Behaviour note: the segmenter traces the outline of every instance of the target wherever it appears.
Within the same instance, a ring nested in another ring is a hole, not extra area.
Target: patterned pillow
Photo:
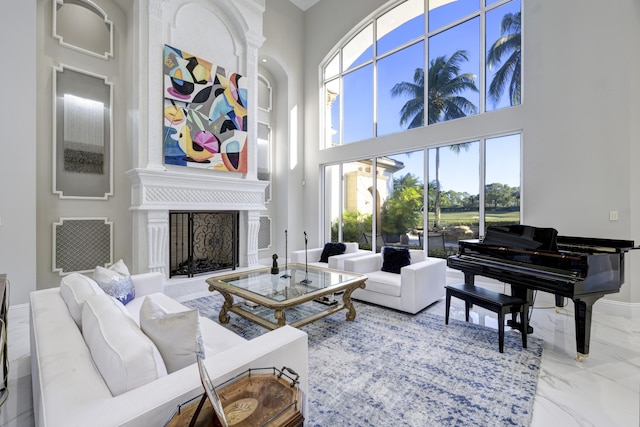
[[[346,244],[342,243],[327,242],[324,247],[319,261],[320,262],[328,263],[328,259],[330,256],[343,254],[346,250]]]
[[[135,287],[128,270],[122,259],[107,269],[98,265],[93,274],[93,278],[104,291],[104,292],[120,301],[122,304],[126,304],[135,298]]]
[[[411,258],[409,250],[406,248],[398,248],[385,246],[382,250],[383,264],[381,268],[382,271],[399,274],[401,273],[401,268],[411,264]]]

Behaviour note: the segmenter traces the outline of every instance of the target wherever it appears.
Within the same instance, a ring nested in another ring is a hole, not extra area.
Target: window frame
[[[377,138],[384,136],[378,134],[377,124],[378,112],[378,62],[387,57],[421,41],[424,43],[424,59],[423,70],[429,71],[429,39],[435,35],[441,34],[458,25],[479,17],[480,21],[478,34],[479,58],[477,82],[479,101],[477,106],[478,112],[472,116],[485,114],[487,102],[486,83],[487,68],[486,51],[486,15],[492,11],[510,3],[518,4],[521,14],[524,0],[498,0],[490,3],[484,0],[480,1],[479,9],[438,28],[431,32],[429,30],[429,0],[424,0],[424,34],[420,36],[402,43],[394,48],[385,50],[381,55],[377,55],[377,21],[386,14],[407,1],[401,0],[381,9],[364,20],[341,40],[326,56],[319,66],[320,85],[321,89],[320,120],[323,124],[319,141],[320,150],[328,149]],[[373,137],[344,143],[344,87],[343,82],[344,76],[369,64],[373,64],[373,80],[372,84],[373,112],[371,119],[373,130]],[[364,29],[372,24],[373,31],[371,43],[372,58],[346,70],[343,66],[343,49],[357,37]],[[337,78],[339,87],[338,122],[333,124],[330,120],[332,115],[326,103],[327,91],[327,84]],[[338,61],[338,72],[327,76],[326,69],[337,57]],[[337,143],[332,142],[331,135],[327,135],[330,126],[335,129],[337,124]],[[423,127],[434,126],[442,121],[429,125],[427,118],[427,104],[424,108]],[[524,97],[524,88],[521,82],[521,99],[520,104],[509,106],[504,108],[511,108],[522,105]],[[424,92],[424,100],[428,97],[428,88],[425,83]],[[521,31],[521,47],[524,35]],[[523,76],[523,64],[519,73]],[[463,120],[470,117],[463,117],[457,120]],[[403,129],[396,133],[409,130]]]
[[[478,142],[478,200],[478,211],[479,215],[478,230],[480,238],[484,237],[486,226],[486,210],[485,191],[487,183],[486,164],[487,166],[486,147],[488,141],[511,136],[519,136],[519,185],[520,193],[518,222],[523,223],[523,157],[524,139],[522,130],[516,130],[499,133],[483,135],[479,137],[463,141],[445,142],[436,145],[420,147],[416,149],[365,157],[320,165],[320,191],[322,203],[320,222],[321,234],[328,242],[332,237],[332,218],[328,217],[328,210],[332,207],[326,206],[334,200],[338,200],[338,241],[342,241],[344,202],[345,198],[344,165],[349,163],[364,162],[371,162],[372,171],[377,171],[378,157],[390,157],[410,153],[417,156],[420,151],[423,158],[423,173],[422,177],[424,189],[423,206],[428,206],[428,186],[430,174],[429,150],[449,147],[453,145],[469,142]],[[336,168],[340,181],[337,195],[327,195],[326,174],[329,167]],[[377,230],[376,225],[379,221],[377,217],[378,213],[372,204],[372,211],[367,213],[372,215],[371,221],[372,225],[371,231],[373,238],[372,247],[379,246],[375,240],[377,235],[382,230]],[[428,209],[423,209],[423,216],[424,232],[428,231],[426,226],[429,222],[429,214]],[[372,179],[372,189],[374,196],[377,192],[377,179]],[[428,239],[422,238],[422,244],[425,251],[429,251]]]

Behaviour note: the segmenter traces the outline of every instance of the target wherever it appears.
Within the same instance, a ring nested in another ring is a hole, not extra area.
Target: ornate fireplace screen
[[[235,211],[198,211],[194,212],[169,212],[170,242],[170,277],[177,276],[184,276],[191,277],[203,273],[227,269],[235,269],[238,265],[239,254],[238,241],[239,213]]]

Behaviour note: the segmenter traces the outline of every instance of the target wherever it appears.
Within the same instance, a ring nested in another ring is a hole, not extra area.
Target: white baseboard
[[[610,315],[632,318],[640,318],[640,303],[630,303],[611,300],[601,298],[593,307],[593,311],[603,313]]]

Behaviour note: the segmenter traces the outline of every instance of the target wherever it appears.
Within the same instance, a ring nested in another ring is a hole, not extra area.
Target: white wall
[[[0,79],[3,83],[3,95],[4,101],[0,106],[0,115],[3,119],[2,141],[0,147],[0,273],[6,273],[11,282],[11,290],[10,301],[12,305],[28,303],[29,291],[35,290],[36,282],[36,176],[37,172],[36,155],[36,135],[38,131],[38,120],[36,116],[36,87],[34,83],[36,76],[36,0],[14,2],[6,16],[0,29],[0,37],[10,49],[5,53],[0,70]]]
[[[306,228],[317,227],[319,222],[318,164],[378,155],[461,140],[479,135],[522,129],[524,144],[524,158],[522,191],[524,224],[555,227],[562,235],[640,240],[637,224],[640,217],[638,195],[634,188],[638,176],[639,152],[634,146],[640,136],[638,126],[640,90],[634,79],[640,64],[640,54],[633,41],[638,40],[640,19],[637,0],[621,0],[606,4],[594,1],[568,0],[560,2],[524,0],[523,13],[523,102],[521,106],[402,133],[328,150],[319,151],[319,65],[345,34],[385,2],[380,1],[346,2],[339,0],[323,0],[305,12],[305,178],[307,182],[303,216]],[[627,256],[627,283],[619,294],[608,297],[627,302],[640,302],[636,282],[640,282],[640,254]],[[618,211],[619,221],[609,221],[610,210]]]
[[[625,0],[604,4],[592,1],[589,8],[583,1],[574,0],[562,2],[525,2],[525,77],[526,97],[524,101],[524,210],[526,222],[556,227],[561,234],[570,235],[631,239],[640,242],[637,226],[633,227],[633,220],[637,221],[639,212],[631,208],[638,203],[637,180],[632,179],[632,172],[640,162],[637,150],[631,148],[637,143],[640,133],[632,125],[639,115],[638,100],[640,92],[632,80],[637,79],[640,51],[632,47],[640,32],[637,1]],[[619,294],[610,295],[610,299],[629,302],[640,302],[636,289],[640,286],[640,257],[634,252],[627,257],[627,282]],[[619,221],[609,221],[609,211],[618,211]]]
[[[376,148],[366,143],[352,144],[332,150],[319,151],[320,123],[320,104],[324,105],[320,88],[321,74],[320,65],[340,42],[354,35],[353,30],[364,19],[383,5],[395,3],[395,0],[372,0],[362,1],[322,0],[305,12],[304,43],[305,112],[304,121],[305,180],[306,184],[304,191],[304,210],[302,214],[305,229],[311,230],[309,247],[317,247],[325,242],[321,234],[320,213],[320,204],[321,200],[319,176],[319,163],[342,161],[355,157],[373,156]],[[383,142],[376,144],[377,149],[390,147],[388,143]]]
[[[284,230],[288,230],[288,251],[300,249],[304,246],[303,230],[315,229],[315,223],[311,228],[303,219],[301,213],[305,202],[303,198],[304,158],[304,138],[305,138],[303,69],[305,53],[304,48],[304,31],[305,19],[303,13],[288,0],[269,0],[266,6],[264,17],[264,35],[266,40],[259,52],[260,59],[267,58],[267,63],[260,62],[261,67],[267,69],[274,78],[274,116],[274,174],[272,180],[273,197],[270,210],[275,211],[271,253],[278,253],[282,264],[285,251]]]
[[[95,4],[105,12],[109,20],[113,22],[113,42],[114,56],[106,60],[61,45],[52,35],[52,1],[37,0],[37,23],[32,31],[37,39],[37,65],[35,78],[31,83],[37,91],[37,104],[34,114],[38,117],[37,154],[37,214],[36,218],[37,262],[37,290],[59,286],[61,277],[58,272],[53,273],[53,233],[52,224],[59,222],[61,218],[105,218],[112,224],[112,244],[113,263],[121,259],[131,267],[131,215],[128,209],[131,197],[130,184],[123,172],[132,168],[131,141],[127,136],[127,126],[131,76],[130,59],[127,55],[129,39],[126,12],[112,0],[92,0]],[[112,103],[113,183],[112,195],[106,200],[76,199],[62,199],[52,191],[52,178],[53,174],[52,157],[53,104],[52,99],[53,82],[52,69],[63,65],[72,67],[107,78],[112,83],[113,95]]]
[[[629,63],[624,65],[629,69],[626,78],[626,83],[630,95],[626,100],[628,104],[620,109],[629,108],[629,120],[627,124],[629,135],[628,145],[631,147],[627,161],[631,169],[629,191],[630,207],[631,237],[640,244],[640,196],[638,192],[638,183],[640,183],[640,169],[639,165],[640,155],[640,119],[640,100],[638,96],[640,92],[640,80],[634,71],[640,69],[640,60],[638,50],[633,48],[628,51],[633,55],[629,58]],[[640,302],[640,288],[637,284],[640,279],[640,251],[634,251],[629,258],[629,269],[631,273],[631,279],[625,288],[629,289],[630,296],[627,301]],[[630,8],[628,18],[631,22],[626,37],[626,44],[633,45],[633,40],[640,40],[640,2],[635,1]]]

